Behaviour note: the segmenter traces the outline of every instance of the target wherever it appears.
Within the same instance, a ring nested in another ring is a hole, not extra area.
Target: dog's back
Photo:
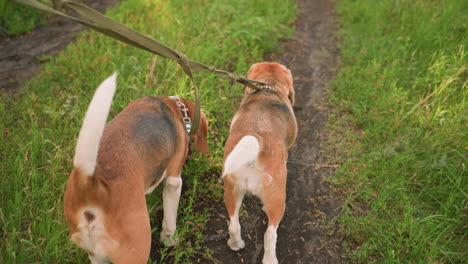
[[[186,144],[186,138],[181,136],[180,127],[175,119],[171,109],[164,103],[163,99],[154,97],[143,97],[133,102],[124,110],[115,117],[107,126],[100,143],[97,165],[105,167],[108,172],[105,177],[126,177],[126,172],[135,180],[130,171],[136,168],[144,168],[146,171],[139,171],[140,175],[137,175],[141,182],[145,182],[150,185],[162,178],[164,172],[160,168],[166,168],[169,163],[176,153],[185,154],[178,146]],[[135,166],[135,164],[144,164],[144,166]]]
[[[269,90],[260,90],[253,93],[247,94],[243,100],[233,119],[230,130],[229,140],[227,141],[225,149],[229,150],[231,144],[235,144],[244,136],[250,134],[256,134],[261,136],[266,142],[272,144],[279,141],[289,148],[294,142],[297,132],[296,120],[291,105],[285,103],[284,99],[280,98],[279,95]]]

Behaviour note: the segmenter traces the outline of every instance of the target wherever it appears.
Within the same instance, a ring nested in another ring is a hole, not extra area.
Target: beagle
[[[151,244],[151,230],[145,195],[150,193],[164,180],[163,200],[164,216],[160,238],[166,246],[176,245],[175,233],[177,212],[182,183],[181,171],[189,150],[189,139],[193,140],[195,148],[202,153],[208,153],[207,138],[207,121],[202,113],[198,134],[188,136],[183,122],[194,115],[194,104],[187,100],[175,97],[144,97],[133,102],[105,126],[106,121],[111,105],[116,85],[116,73],[103,82],[97,89],[86,113],[78,139],[73,164],[73,168],[66,187],[64,199],[64,211],[72,241],[87,252],[92,263],[147,263],[149,257]]]
[[[293,79],[290,70],[278,63],[265,62],[252,65],[248,73],[248,79],[260,81],[269,84],[259,86],[259,90],[255,91],[247,86],[244,97],[231,123],[230,132],[224,150],[224,160],[222,177],[224,184],[224,200],[230,217],[228,246],[235,251],[244,248],[245,244],[241,237],[241,227],[239,221],[239,210],[245,193],[252,194],[260,198],[263,203],[263,208],[268,218],[268,226],[264,236],[264,250],[263,263],[277,263],[276,252],[277,228],[284,214],[285,209],[287,166],[288,150],[294,142],[297,135],[297,124],[293,109],[294,99]]]

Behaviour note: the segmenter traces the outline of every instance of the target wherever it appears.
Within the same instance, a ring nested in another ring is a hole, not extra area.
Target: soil
[[[277,252],[279,263],[346,263],[341,245],[342,238],[339,234],[337,226],[332,219],[340,213],[339,209],[342,202],[342,196],[327,183],[327,177],[334,172],[335,166],[327,163],[325,153],[326,136],[324,130],[328,111],[326,104],[326,88],[339,66],[339,59],[337,41],[334,36],[338,27],[335,18],[332,0],[299,0],[300,13],[295,22],[296,30],[292,38],[283,42],[281,46],[281,52],[268,55],[265,59],[269,61],[277,61],[289,67],[293,74],[296,93],[296,105],[300,110],[295,112],[300,130],[295,144],[289,153],[286,211],[278,229]],[[0,40],[0,92],[13,92],[39,71],[45,55],[55,55],[73,40],[74,36],[86,28],[76,23],[58,17],[53,23],[39,27],[30,34]],[[263,255],[263,235],[266,229],[267,218],[261,209],[261,204],[255,197],[245,197],[241,216],[242,236],[246,244],[245,248],[237,252],[231,251],[226,244],[227,238],[228,217],[223,201],[209,200],[211,217],[204,228],[203,244],[211,250],[212,254],[204,254],[192,261],[196,263],[261,263]],[[115,4],[116,0],[88,0],[87,4],[101,12]],[[154,260],[158,260],[158,253],[154,249],[152,256]],[[155,248],[160,248],[159,242],[154,242]],[[200,206],[200,213],[206,207]],[[202,206],[205,201],[199,201]]]
[[[66,18],[54,16],[53,22],[39,27],[34,30],[30,33],[10,38],[0,38],[0,92],[15,92],[17,88],[22,86],[40,70],[39,66],[48,60],[43,56],[52,56],[56,55],[70,43],[79,32],[87,28]],[[85,4],[101,12],[105,12],[105,9],[113,7],[117,0],[87,0]]]

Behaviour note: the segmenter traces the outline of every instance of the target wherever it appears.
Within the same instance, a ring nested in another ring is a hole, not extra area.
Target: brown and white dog
[[[96,91],[87,111],[78,139],[74,160],[74,166],[65,191],[64,205],[65,215],[72,241],[88,252],[91,263],[147,263],[151,245],[151,230],[145,195],[151,193],[160,182],[165,181],[163,196],[164,217],[160,239],[166,246],[173,246],[176,242],[174,236],[179,199],[182,183],[180,175],[189,147],[189,137],[185,132],[180,105],[185,105],[188,109],[188,116],[193,118],[194,104],[188,100],[169,97],[144,97],[133,102],[105,126],[116,84],[116,73],[102,83]],[[203,114],[197,135],[190,136],[198,152],[207,153],[207,122]]]
[[[224,200],[230,217],[228,246],[235,251],[243,248],[245,244],[241,237],[241,229],[239,221],[239,210],[245,193],[250,193],[260,198],[264,204],[263,208],[268,218],[268,226],[264,238],[264,250],[263,263],[278,263],[276,256],[276,250],[277,228],[284,214],[285,209],[288,148],[293,144],[297,135],[297,122],[293,111],[294,97],[293,81],[291,71],[279,63],[262,62],[254,65],[249,69],[248,78],[269,84],[269,86],[263,86],[261,90],[255,91],[250,88],[246,88],[246,92],[239,108],[235,114],[231,123],[230,133],[225,145],[224,154],[223,177],[224,183]]]

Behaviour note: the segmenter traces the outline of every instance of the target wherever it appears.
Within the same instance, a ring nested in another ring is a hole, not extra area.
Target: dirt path
[[[73,21],[63,18],[57,16],[52,23],[39,27],[28,34],[12,38],[8,38],[0,39],[0,92],[8,91],[13,92],[36,74],[41,64],[46,62],[40,58],[47,55],[56,55],[72,41],[76,34],[85,29],[85,27]],[[86,0],[87,5],[101,12],[115,4],[116,0]]]
[[[332,218],[337,215],[341,202],[339,197],[323,179],[334,170],[327,165],[323,153],[324,143],[324,125],[328,109],[321,104],[325,99],[323,93],[331,78],[338,68],[339,61],[337,44],[333,36],[337,28],[334,18],[332,0],[301,0],[299,7],[301,13],[295,21],[296,31],[292,39],[282,43],[282,53],[270,55],[267,59],[281,62],[290,68],[294,76],[296,95],[296,106],[303,108],[296,113],[299,126],[299,133],[295,146],[291,149],[288,162],[287,207],[285,215],[278,230],[277,256],[280,263],[342,263],[341,239],[337,234],[335,225],[324,227],[321,220]],[[261,203],[255,198],[246,198],[242,208],[247,211],[247,216],[241,217],[242,235],[247,247],[237,252],[232,251],[226,246],[228,218],[226,210],[222,201],[218,201],[212,212],[213,216],[207,224],[205,234],[206,244],[214,253],[214,263],[261,263],[263,255],[263,235],[266,229],[266,216],[261,210]],[[222,229],[225,233],[219,234]]]

